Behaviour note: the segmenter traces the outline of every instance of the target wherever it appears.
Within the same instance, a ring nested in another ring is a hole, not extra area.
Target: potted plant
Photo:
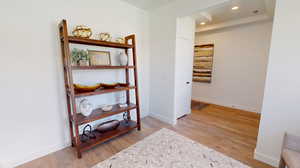
[[[86,50],[82,50],[75,48],[72,51],[71,56],[72,54],[72,65],[88,66],[89,66],[89,62],[88,51]]]

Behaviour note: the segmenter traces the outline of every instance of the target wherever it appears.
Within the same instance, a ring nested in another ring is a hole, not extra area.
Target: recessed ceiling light
[[[239,8],[239,6],[234,6],[233,5],[232,10],[238,10]]]
[[[206,22],[202,22],[199,24],[204,25],[206,24]]]

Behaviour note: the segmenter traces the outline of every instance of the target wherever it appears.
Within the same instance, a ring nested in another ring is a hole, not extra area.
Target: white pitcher
[[[125,66],[129,65],[128,64],[128,58],[127,54],[123,53],[125,52],[121,52],[120,51],[119,56],[120,65]]]

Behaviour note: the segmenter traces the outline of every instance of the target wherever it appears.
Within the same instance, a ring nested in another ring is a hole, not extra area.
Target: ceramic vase
[[[127,66],[128,64],[128,57],[124,52],[120,52],[119,55],[119,60],[120,58],[119,62],[120,60],[120,65],[123,66]]]
[[[84,116],[88,116],[92,113],[93,109],[93,105],[90,103],[89,102],[87,99],[82,99],[79,104],[79,107],[80,111]]]

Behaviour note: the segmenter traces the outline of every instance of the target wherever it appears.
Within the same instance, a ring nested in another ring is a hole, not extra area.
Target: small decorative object
[[[108,33],[100,33],[99,36],[100,40],[103,41],[111,41],[111,35]]]
[[[74,35],[72,36],[83,38],[90,38],[92,34],[92,32],[90,28],[86,26],[82,25],[77,25],[79,26],[76,26],[72,33]]]
[[[120,109],[121,108],[124,108],[128,106],[126,103],[121,103],[123,104],[119,104]]]
[[[103,87],[105,89],[113,89],[117,87],[118,85],[118,83],[109,84],[101,83],[101,87]]]
[[[87,125],[83,128],[83,132],[81,136],[80,137],[81,142],[85,142],[89,140],[90,139],[95,139],[96,137],[96,136],[92,131],[92,126],[88,124],[89,125]]]
[[[79,60],[79,65],[82,66],[89,66],[89,61],[87,60]]]
[[[101,108],[101,109],[106,112],[109,111],[111,111],[113,107],[112,105],[107,105]]]
[[[124,112],[123,115],[123,120],[124,120],[126,124],[128,124],[130,119],[129,114],[128,112]]]
[[[89,102],[87,99],[82,99],[79,104],[79,108],[82,115],[83,114],[84,116],[88,116],[92,113],[93,109],[93,105],[90,103]]]
[[[74,87],[75,91],[80,92],[90,92],[94,91],[102,86],[100,85],[102,84],[98,84],[90,86],[89,86],[78,84],[74,84]]]
[[[127,54],[124,53],[126,52],[119,52],[118,56],[119,54],[119,59],[120,65],[125,66],[129,65],[128,64],[128,58]]]
[[[113,120],[109,121],[99,124],[96,129],[98,132],[102,133],[113,130],[118,129],[116,128],[120,125],[120,121],[116,120]]]
[[[115,42],[118,43],[124,44],[125,42],[124,38],[120,37],[116,38]]]
[[[111,61],[110,52],[104,51],[98,51],[92,50],[88,50],[88,57],[90,60],[90,62],[92,66],[103,65],[111,65]]]

